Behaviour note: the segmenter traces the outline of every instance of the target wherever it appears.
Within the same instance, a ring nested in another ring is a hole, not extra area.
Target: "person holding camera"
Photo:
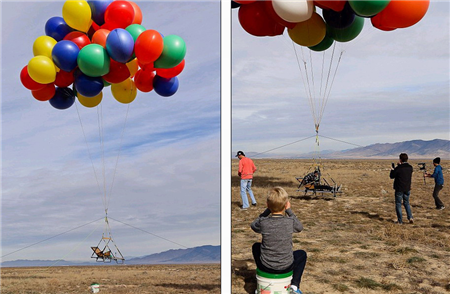
[[[397,220],[396,223],[403,224],[402,215],[402,203],[405,208],[407,216],[409,223],[413,223],[413,217],[409,201],[410,195],[412,175],[413,171],[413,167],[408,163],[408,155],[405,153],[401,153],[399,156],[399,161],[396,166],[392,162],[392,168],[390,172],[390,178],[395,180],[393,185],[395,192],[395,200]]]
[[[425,172],[424,175],[426,177],[433,177],[435,181],[435,186],[433,192],[433,197],[435,201],[436,209],[441,210],[443,210],[445,207],[443,203],[440,199],[439,197],[439,193],[442,189],[444,184],[444,179],[441,165],[440,164],[440,157],[436,157],[433,161],[434,169],[433,174],[430,174]]]

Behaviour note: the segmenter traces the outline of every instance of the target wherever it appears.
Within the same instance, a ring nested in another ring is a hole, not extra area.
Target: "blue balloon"
[[[55,39],[56,41],[60,41],[64,39],[65,36],[74,30],[71,27],[67,25],[63,18],[61,17],[56,16],[56,17],[49,18],[45,25],[45,31],[46,35],[51,37]]]
[[[75,100],[75,95],[73,90],[69,88],[66,87],[62,88],[57,87],[55,93],[55,94],[49,101],[49,102],[54,108],[62,110],[69,108],[74,104]]]
[[[77,92],[86,97],[93,97],[97,95],[102,91],[104,86],[103,79],[100,77],[91,77],[86,75],[82,73],[78,73],[73,76],[75,76],[74,85]]]
[[[167,97],[171,96],[177,92],[179,86],[179,82],[177,77],[175,77],[168,79],[155,75],[153,82],[153,85],[155,92],[161,96]]]
[[[52,50],[52,58],[57,67],[65,71],[69,72],[77,67],[77,58],[80,50],[78,46],[73,42],[69,40],[63,40],[56,43]]]
[[[106,10],[109,5],[109,4],[113,2],[112,0],[96,0],[94,1],[87,1],[91,9],[92,16],[92,20],[98,25],[100,26],[104,24],[105,23],[104,16]]]
[[[110,57],[114,60],[118,62],[124,63],[128,62],[131,58],[133,54],[134,48],[134,40],[131,34],[124,29],[118,28],[111,31],[108,36],[106,42],[106,49]]]

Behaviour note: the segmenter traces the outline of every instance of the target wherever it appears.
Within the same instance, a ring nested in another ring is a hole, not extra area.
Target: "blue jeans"
[[[395,197],[396,211],[398,222],[399,223],[403,223],[402,218],[402,203],[405,208],[407,216],[408,221],[409,220],[413,219],[409,201],[410,195],[410,191],[404,192],[395,191]]]
[[[256,202],[251,187],[252,183],[252,179],[241,179],[240,185],[240,189],[242,201],[243,205],[241,206],[244,208],[248,208],[249,206],[249,204],[247,196],[247,192],[248,192],[251,198],[252,202],[252,204],[255,204]]]

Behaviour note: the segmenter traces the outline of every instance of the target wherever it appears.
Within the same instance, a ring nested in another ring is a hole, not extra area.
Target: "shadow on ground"
[[[263,187],[273,187],[278,186],[285,187],[289,187],[293,185],[293,181],[284,181],[280,179],[275,177],[259,176],[255,176],[252,183],[252,186]],[[241,180],[239,176],[232,176],[231,179],[231,186],[234,187],[240,187],[240,180]]]

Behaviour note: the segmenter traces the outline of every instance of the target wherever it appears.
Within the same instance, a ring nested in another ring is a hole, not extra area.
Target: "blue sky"
[[[388,32],[375,29],[367,18],[362,33],[355,39],[346,43],[336,43],[335,60],[343,53],[318,133],[334,139],[320,138],[320,150],[341,150],[378,143],[391,143],[413,140],[450,139],[449,44],[449,2],[432,0],[428,12],[420,22],[413,26]],[[264,152],[312,136],[314,137],[264,154],[298,155],[315,151],[315,131],[312,113],[290,38],[285,31],[284,36],[268,37],[255,37],[244,31],[237,20],[238,9],[232,9],[232,16],[232,140],[232,154],[241,149],[248,152]],[[302,60],[300,46],[295,45],[301,62],[306,61],[309,68],[313,68],[317,94],[323,55],[314,54],[311,63],[306,49]],[[329,50],[324,54],[327,66],[333,52]],[[335,140],[348,142],[342,143]]]
[[[97,110],[85,108],[79,104],[63,111],[54,109],[49,103],[36,101],[20,82],[19,73],[33,56],[32,46],[35,39],[45,34],[44,25],[51,16],[62,16],[63,1],[43,2],[2,1],[2,45],[1,49],[2,75],[1,95],[2,117],[2,255],[99,219],[105,215],[102,199],[104,178],[107,192],[113,184],[108,213],[113,236],[124,256],[138,256],[181,248],[178,244],[188,247],[220,244],[220,3],[216,1],[135,1],[142,11],[144,28],[157,30],[164,35],[174,34],[183,38],[187,45],[186,67],[179,76],[180,86],[178,92],[170,97],[161,97],[154,92],[146,93],[138,92],[137,98],[128,106],[115,102],[108,87],[103,90],[102,112],[104,139],[104,166],[102,162]],[[89,260],[91,252],[89,247],[97,245],[103,231],[103,219],[6,257],[3,260],[26,259],[48,259]],[[120,221],[174,242],[169,242],[120,223]],[[122,140],[121,133],[126,118],[126,127]],[[115,170],[116,161],[121,147],[120,156]]]

